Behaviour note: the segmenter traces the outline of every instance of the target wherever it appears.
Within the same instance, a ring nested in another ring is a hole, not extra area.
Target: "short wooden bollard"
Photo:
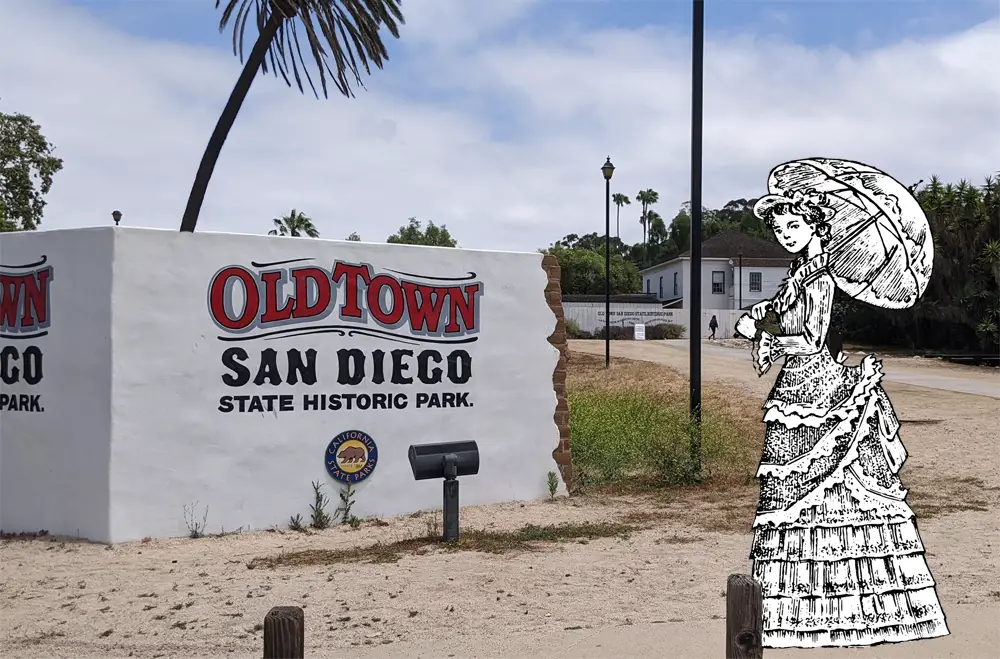
[[[727,585],[726,645],[726,659],[761,659],[763,654],[762,639],[763,613],[763,599],[761,587],[751,576],[736,574],[728,576]]]
[[[273,608],[266,614],[263,625],[263,659],[304,659],[304,612],[302,608],[293,606],[278,606]]]

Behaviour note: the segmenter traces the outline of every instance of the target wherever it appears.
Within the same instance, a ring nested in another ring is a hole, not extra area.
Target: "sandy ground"
[[[0,655],[7,657],[157,657],[260,656],[262,618],[273,605],[304,606],[307,656],[372,658],[409,657],[723,657],[726,575],[747,570],[754,491],[750,488],[726,493],[692,493],[597,500],[587,497],[462,509],[463,529],[517,529],[526,524],[616,521],[628,513],[648,512],[651,528],[616,537],[543,545],[534,550],[499,554],[437,550],[405,554],[396,563],[351,563],[248,569],[252,558],[281,556],[303,549],[336,549],[406,540],[426,533],[434,514],[397,518],[355,529],[341,527],[309,535],[288,531],[132,543],[110,547],[50,538],[0,541]],[[911,455],[902,475],[920,516],[920,529],[953,635],[942,639],[856,650],[766,651],[768,657],[958,657],[976,659],[1000,657],[1000,586],[996,581],[1000,535],[1000,424],[997,399],[891,383],[885,386],[903,423],[903,440]],[[704,376],[762,399],[771,384],[722,356],[706,354]],[[661,345],[615,342],[614,353],[663,362],[686,371],[687,355]],[[603,344],[573,342],[573,350],[603,352]]]

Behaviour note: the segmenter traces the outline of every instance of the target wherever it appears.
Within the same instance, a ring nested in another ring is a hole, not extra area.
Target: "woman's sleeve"
[[[817,353],[823,349],[830,322],[835,285],[830,276],[824,276],[805,286],[802,291],[804,321],[802,334],[775,337],[773,342],[775,350],[775,358],[779,355],[801,356]]]

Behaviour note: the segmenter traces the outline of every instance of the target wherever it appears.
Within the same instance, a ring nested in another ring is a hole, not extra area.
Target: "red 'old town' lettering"
[[[239,265],[228,266],[218,271],[209,283],[208,300],[210,314],[216,325],[228,333],[242,333],[253,329],[313,322],[323,319],[336,310],[341,321],[366,324],[369,317],[379,326],[392,330],[402,328],[417,336],[460,336],[477,333],[479,329],[479,299],[483,293],[483,282],[437,285],[413,281],[387,273],[375,274],[371,265],[336,261],[331,272],[317,266],[265,269],[256,272]]]
[[[0,333],[22,333],[46,328],[50,326],[49,283],[52,278],[52,268],[48,267],[24,273],[0,273]]]

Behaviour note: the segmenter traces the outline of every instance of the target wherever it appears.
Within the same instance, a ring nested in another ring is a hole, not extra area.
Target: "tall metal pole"
[[[611,279],[610,274],[611,259],[610,254],[610,182],[615,168],[611,162],[609,156],[601,169],[606,182],[606,215],[605,248],[605,366],[607,370],[610,366],[610,283]]]
[[[742,259],[743,257],[742,252],[739,252],[739,304],[738,309],[742,311]]]
[[[606,229],[605,252],[605,363],[607,369],[610,365],[610,275],[610,266],[611,262],[610,253],[610,177],[606,177]]]
[[[702,217],[703,79],[704,31],[704,0],[693,0],[692,80],[691,157],[691,282],[690,286],[691,294],[689,317],[690,351],[690,413],[693,424],[691,443],[691,456],[697,474],[701,469],[701,302],[702,248],[701,239]]]

